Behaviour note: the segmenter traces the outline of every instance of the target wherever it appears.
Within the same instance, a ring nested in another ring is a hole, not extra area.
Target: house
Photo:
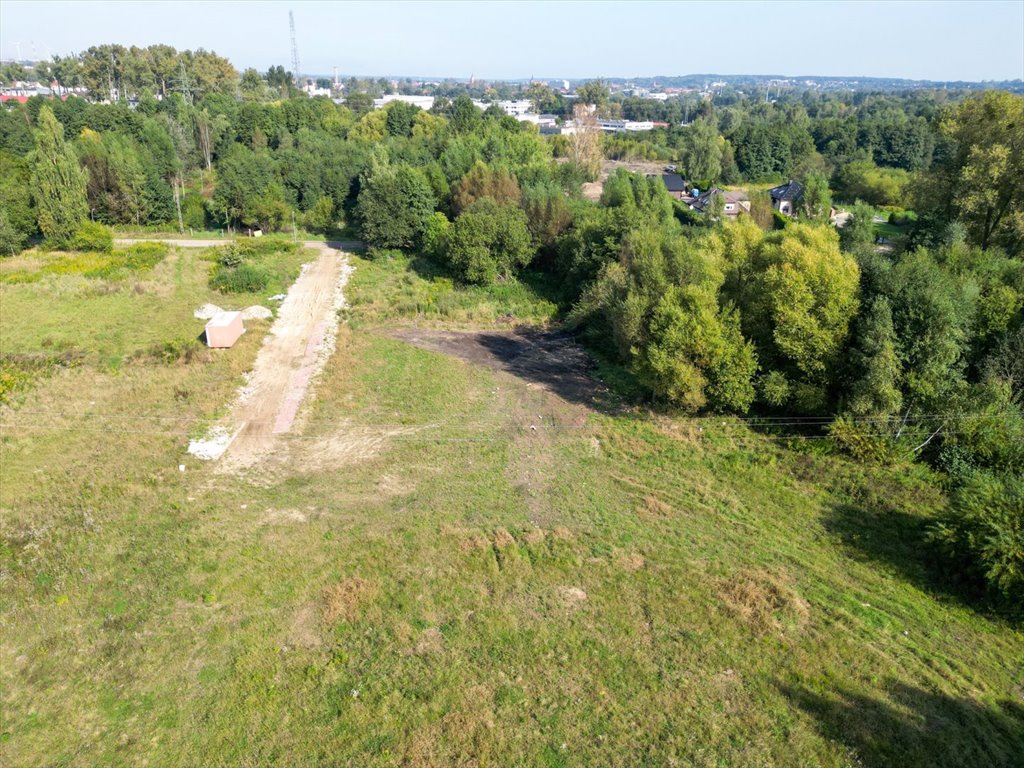
[[[790,180],[785,184],[772,188],[769,192],[772,202],[773,208],[777,211],[788,216],[794,216],[796,212],[796,207],[803,193],[802,185],[797,182]]]
[[[660,176],[663,182],[670,195],[677,199],[682,200],[687,196],[688,186],[678,173],[665,172]]]
[[[723,190],[717,187],[713,187],[697,196],[688,198],[690,209],[702,213],[708,212],[712,209],[715,198],[722,197],[722,210],[725,216],[732,219],[736,218],[741,212],[749,213],[751,206],[749,196],[744,190]]]

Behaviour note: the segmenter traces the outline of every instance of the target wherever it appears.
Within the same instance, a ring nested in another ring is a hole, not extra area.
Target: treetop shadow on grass
[[[888,685],[889,701],[838,688],[826,694],[800,687],[778,684],[778,689],[799,708],[814,717],[823,736],[845,745],[855,753],[857,764],[870,768],[926,766],[930,768],[951,768],[985,766],[992,768],[1018,768],[1024,765],[1024,697],[1002,699],[994,706],[987,706],[972,699],[956,698],[901,683]]]
[[[621,402],[609,388],[590,374],[594,364],[588,353],[566,332],[520,326],[510,331],[443,331],[424,329],[404,329],[397,332],[396,337],[420,348],[449,355],[474,364],[505,372],[528,383],[537,384],[567,401],[604,413],[619,413],[622,407]]]
[[[881,500],[878,493],[870,492],[867,499],[850,502],[834,503],[821,521],[828,532],[836,534],[844,545],[868,560],[886,566],[899,577],[930,593],[956,602],[989,618],[1019,625],[1024,617],[1024,610],[988,592],[982,584],[958,576],[940,556],[935,546],[928,538],[929,528],[935,522],[930,516],[908,512]]]

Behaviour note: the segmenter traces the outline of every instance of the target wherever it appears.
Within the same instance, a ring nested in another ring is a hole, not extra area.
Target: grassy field
[[[186,456],[187,438],[232,399],[268,325],[255,325],[233,350],[164,359],[145,350],[202,330],[190,313],[202,302],[228,303],[205,287],[208,263],[177,249],[146,278],[98,287],[73,274],[0,287],[3,354],[29,355],[70,344],[83,352],[82,363],[36,378],[1,415],[2,609],[0,762],[5,766],[360,766],[525,765],[536,766],[1019,766],[1024,754],[1024,633],[947,587],[923,546],[924,525],[947,501],[922,467],[870,468],[830,456],[815,443],[788,448],[729,419],[694,421],[653,414],[610,396],[597,407],[556,397],[534,381],[417,348],[394,337],[401,328],[497,328],[552,321],[555,307],[524,284],[461,291],[419,261],[361,261],[347,290],[352,307],[293,449],[315,460],[236,477]]]

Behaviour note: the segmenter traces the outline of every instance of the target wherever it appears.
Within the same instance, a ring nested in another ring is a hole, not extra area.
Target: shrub
[[[97,222],[85,221],[79,227],[72,239],[71,246],[72,250],[110,253],[113,249],[113,236],[109,227]]]
[[[900,226],[913,223],[917,221],[917,215],[912,211],[901,211],[892,211],[888,217],[888,222],[893,225]]]
[[[223,267],[230,268],[234,268],[240,266],[243,260],[242,252],[236,243],[233,242],[217,250],[216,263]]]
[[[1012,600],[1024,600],[1024,477],[1008,475],[1000,476],[979,472],[954,494],[951,510],[930,531],[930,538],[950,560],[959,565],[965,576],[982,579],[988,586]]]
[[[299,243],[293,241],[263,237],[237,240],[232,243],[237,249],[243,258],[262,258],[268,256],[293,253],[300,247]]]
[[[184,226],[193,229],[203,229],[206,225],[206,208],[205,201],[200,193],[190,192],[184,198],[182,205],[182,214]]]
[[[169,247],[166,243],[152,242],[144,242],[135,244],[115,254],[119,266],[132,271],[141,271],[151,269],[161,262],[167,255]]]
[[[154,345],[152,352],[153,356],[168,365],[180,362],[189,363],[203,348],[195,338],[167,340],[161,344]]]
[[[210,287],[225,293],[250,293],[265,290],[269,282],[269,275],[265,269],[257,265],[243,263],[235,268],[226,268],[219,265],[210,281]]]
[[[828,432],[840,450],[859,460],[884,463],[893,461],[896,457],[895,446],[889,437],[876,434],[879,430],[876,422],[863,423],[859,426],[849,417],[844,415],[836,418],[828,427]]]
[[[787,403],[791,395],[791,387],[785,375],[778,371],[771,371],[760,378],[757,384],[761,400],[772,407],[779,408]]]

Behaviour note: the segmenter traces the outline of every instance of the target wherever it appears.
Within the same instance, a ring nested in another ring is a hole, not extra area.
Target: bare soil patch
[[[502,371],[555,395],[568,402],[598,409],[608,396],[608,388],[589,374],[593,366],[592,360],[582,347],[567,333],[529,328],[521,328],[514,331],[491,331],[469,332],[411,329],[404,329],[395,334],[398,338],[420,348],[443,353],[471,363]]]

